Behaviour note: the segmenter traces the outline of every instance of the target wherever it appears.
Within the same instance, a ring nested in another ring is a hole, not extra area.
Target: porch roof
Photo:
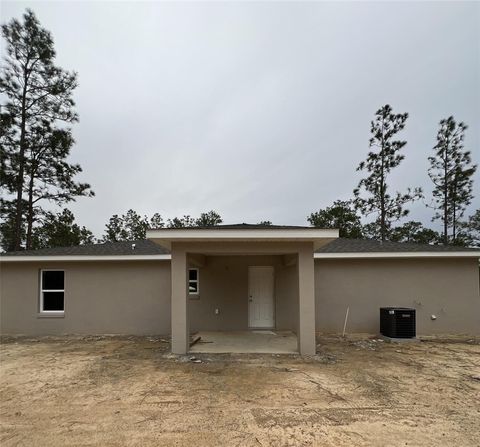
[[[296,241],[307,242],[312,242],[315,250],[335,239],[340,235],[338,229],[320,229],[312,227],[261,225],[240,224],[236,225],[219,225],[212,227],[166,228],[148,230],[146,235],[147,239],[151,240],[170,251],[172,242],[216,242],[223,241],[238,242],[242,241],[251,242],[292,242]]]

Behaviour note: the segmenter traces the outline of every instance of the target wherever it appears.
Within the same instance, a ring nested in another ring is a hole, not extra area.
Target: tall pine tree
[[[372,135],[369,144],[371,150],[368,154],[367,159],[359,164],[357,171],[367,171],[369,175],[365,178],[361,179],[358,186],[354,191],[354,203],[356,208],[366,216],[373,214],[377,217],[372,223],[375,227],[375,232],[382,241],[387,240],[392,223],[407,215],[410,211],[404,207],[409,202],[419,199],[422,195],[421,188],[408,189],[406,193],[396,192],[392,195],[389,191],[388,177],[392,170],[399,166],[405,156],[400,152],[407,142],[394,139],[396,134],[404,129],[408,114],[394,114],[391,107],[387,104],[378,110],[375,115],[375,119],[371,123],[371,131]]]
[[[476,165],[472,164],[470,152],[464,149],[464,139],[467,126],[462,122],[457,123],[452,116],[440,121],[437,137],[437,143],[434,147],[434,155],[429,157],[430,167],[428,172],[434,186],[433,191],[434,206],[436,212],[432,220],[441,220],[443,225],[443,233],[442,237],[444,245],[457,243],[457,232],[460,220],[473,197],[473,181],[472,177],[476,170]]]
[[[2,148],[2,155],[8,159],[1,164],[1,175],[8,179],[1,184],[4,197],[2,208],[10,210],[10,214],[2,216],[3,220],[12,220],[11,236],[7,245],[9,249],[22,249],[24,235],[27,235],[27,248],[31,248],[31,237],[35,214],[42,210],[38,207],[38,201],[44,198],[59,203],[70,201],[77,195],[92,195],[88,185],[75,184],[73,177],[82,169],[77,165],[70,165],[65,161],[73,142],[71,138],[59,145],[58,137],[61,132],[70,133],[65,124],[77,122],[78,118],[74,109],[73,92],[77,85],[77,77],[76,73],[66,71],[55,65],[55,54],[54,44],[51,34],[40,26],[39,22],[32,10],[27,10],[23,17],[23,23],[15,19],[2,26],[2,34],[5,41],[6,53],[0,77],[0,91],[7,100],[2,109],[2,130],[0,134],[0,144]],[[38,163],[51,168],[39,170]],[[42,191],[39,197],[34,194],[39,187]],[[56,192],[45,192],[52,185]]]

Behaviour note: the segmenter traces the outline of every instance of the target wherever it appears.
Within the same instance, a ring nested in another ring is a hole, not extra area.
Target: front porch
[[[241,353],[272,354],[293,354],[298,353],[298,344],[297,337],[292,331],[259,330],[253,330],[249,331],[201,331],[193,335],[193,338],[200,337],[200,340],[190,347],[190,353]]]
[[[171,268],[172,300],[171,304],[172,352],[176,354],[184,354],[202,349],[216,349],[210,352],[299,353],[303,355],[314,355],[316,350],[315,333],[314,250],[338,236],[338,231],[298,227],[257,228],[257,226],[241,225],[233,229],[220,227],[201,229],[194,228],[149,230],[146,237],[171,250]],[[189,350],[190,333],[203,330],[212,343],[204,343]],[[289,330],[289,335],[283,338],[274,331]],[[272,333],[257,333],[251,330],[270,330]],[[208,344],[214,345],[210,347],[203,347]]]

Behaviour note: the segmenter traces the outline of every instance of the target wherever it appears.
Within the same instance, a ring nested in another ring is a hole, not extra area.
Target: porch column
[[[189,336],[188,315],[187,277],[187,255],[185,250],[176,248],[172,245],[171,256],[171,345],[172,353],[177,354],[185,354],[188,352]]]
[[[316,351],[315,326],[315,302],[314,279],[314,261],[313,244],[302,246],[298,253],[298,278],[299,292],[298,296],[299,300],[299,317],[298,338],[299,352],[303,355],[314,355]]]

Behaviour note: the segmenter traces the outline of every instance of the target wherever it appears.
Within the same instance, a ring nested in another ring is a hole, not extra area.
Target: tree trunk
[[[456,222],[455,224],[456,216],[456,211],[454,206],[453,209],[453,213],[452,230],[452,243],[455,244],[456,240]]]
[[[21,250],[22,234],[23,195],[24,175],[25,142],[26,130],[26,105],[27,83],[27,75],[25,72],[24,79],[24,85],[22,95],[21,124],[21,130],[19,148],[19,169],[17,179],[16,204],[14,238],[14,250]]]
[[[444,245],[448,245],[448,137],[444,149],[445,153],[444,162],[444,205],[444,217],[443,215],[444,230],[443,239]]]
[[[456,202],[457,195],[456,182],[456,178],[455,178],[453,183],[452,202],[451,206],[452,212],[452,243],[455,244],[456,242],[456,218],[457,212],[456,214],[457,208],[457,200]]]
[[[385,200],[385,177],[384,168],[385,170],[384,163],[384,133],[383,120],[382,122],[382,127],[381,150],[381,167],[380,190],[380,233],[382,242],[386,240],[386,221]]]
[[[446,187],[444,189],[444,216],[443,218],[444,222],[443,237],[443,241],[444,245],[448,245],[448,210],[447,195],[448,195]]]
[[[28,199],[27,222],[26,246],[27,251],[32,248],[32,242],[33,220],[34,219],[33,212],[33,191],[35,174],[34,167],[34,162],[32,159],[32,163],[29,183],[28,190]]]

